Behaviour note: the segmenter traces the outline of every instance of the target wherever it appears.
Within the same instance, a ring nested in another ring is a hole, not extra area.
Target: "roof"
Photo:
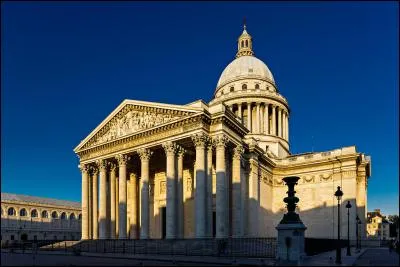
[[[381,218],[382,218],[382,223],[389,223],[386,218],[386,217],[382,215],[379,211],[374,211],[372,212],[367,212],[367,217],[368,223],[371,223],[372,222],[372,218],[373,218],[377,216]]]
[[[19,194],[5,193],[1,192],[1,201],[15,201],[31,203],[40,204],[50,205],[57,206],[70,207],[78,209],[81,209],[81,204],[80,202],[61,200],[57,199],[40,197],[24,195]]]

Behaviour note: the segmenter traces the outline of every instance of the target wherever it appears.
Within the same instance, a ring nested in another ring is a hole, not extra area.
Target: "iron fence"
[[[206,239],[158,239],[136,240],[132,239],[126,240],[116,240],[112,239],[100,240],[83,240],[76,244],[69,246],[62,246],[63,242],[58,243],[53,247],[47,246],[41,250],[63,250],[78,253],[82,252],[99,253],[141,254],[171,255],[192,256],[206,256],[229,257],[248,257],[275,258],[276,254],[276,238],[237,238],[215,239],[210,238]]]

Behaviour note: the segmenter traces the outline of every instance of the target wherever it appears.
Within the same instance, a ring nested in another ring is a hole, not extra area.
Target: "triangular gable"
[[[82,149],[84,149],[111,141],[123,137],[145,130],[153,128],[170,123],[195,114],[201,112],[204,108],[174,105],[151,102],[131,100],[124,100],[111,114],[82,141],[74,150],[76,152]]]

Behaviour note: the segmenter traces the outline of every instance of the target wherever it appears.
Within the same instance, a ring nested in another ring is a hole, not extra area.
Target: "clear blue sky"
[[[218,3],[176,2],[167,3],[113,2],[2,2],[1,133],[1,191],[81,201],[81,177],[73,148],[83,139],[124,99],[131,99],[178,104],[185,104],[198,99],[210,101],[218,79],[225,66],[235,58],[237,37],[241,34],[243,16],[247,18],[248,31],[253,37],[256,56],[265,62],[272,71],[280,91],[288,100],[291,108],[290,135],[292,153],[330,150],[346,146],[356,145],[357,150],[372,156],[372,174],[368,186],[368,209],[381,208],[385,214],[398,213],[399,178],[398,137],[399,40],[398,7],[397,2],[281,2],[222,2]]]

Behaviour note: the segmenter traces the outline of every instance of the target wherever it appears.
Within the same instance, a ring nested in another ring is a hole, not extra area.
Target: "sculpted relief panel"
[[[114,139],[142,130],[150,128],[181,118],[175,114],[167,114],[155,113],[147,111],[140,111],[132,110],[120,118],[116,118],[109,123],[108,128],[103,135],[99,136],[94,140],[93,145],[95,145],[113,140]]]

